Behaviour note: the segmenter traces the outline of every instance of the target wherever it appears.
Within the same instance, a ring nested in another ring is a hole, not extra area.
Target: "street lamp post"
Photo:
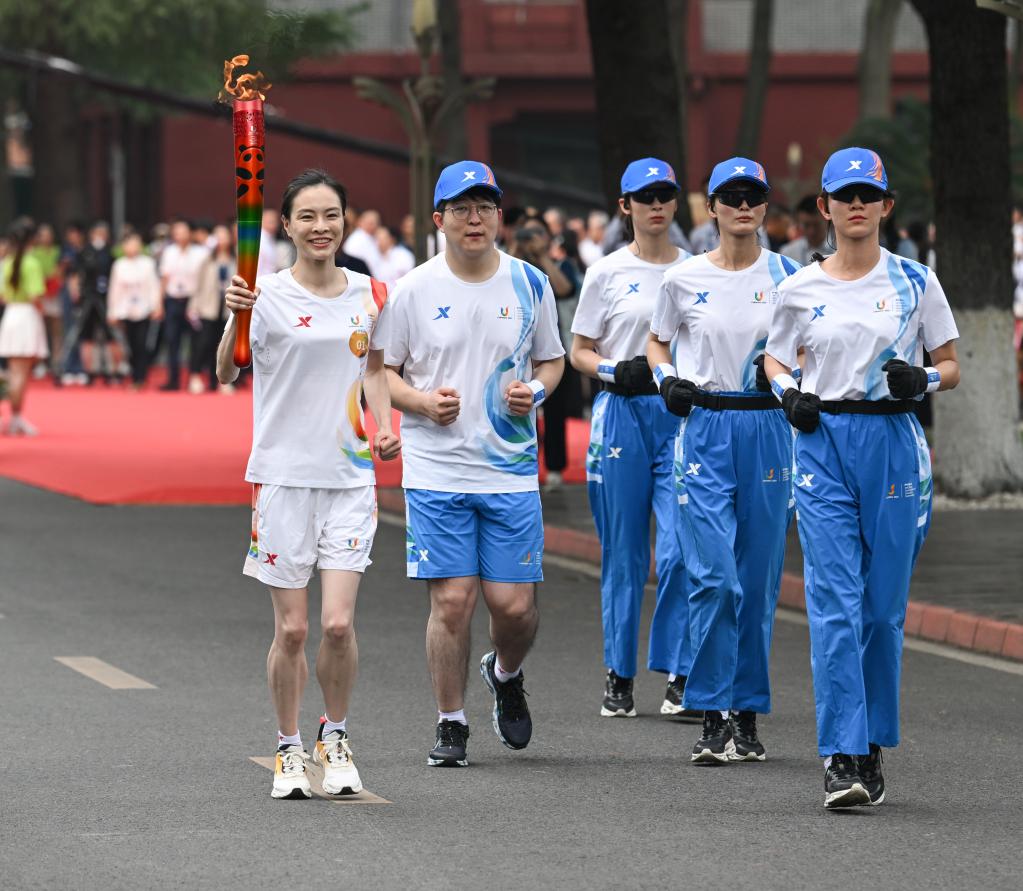
[[[399,91],[374,78],[358,76],[352,79],[359,97],[391,109],[396,113],[409,138],[411,158],[410,168],[411,210],[414,221],[414,252],[417,263],[427,260],[427,235],[432,229],[432,197],[431,188],[436,160],[437,140],[452,112],[470,102],[491,97],[495,78],[483,78],[467,81],[451,90],[445,91],[443,78],[430,72],[430,65],[438,33],[434,0],[415,0],[412,30],[420,60],[420,73],[414,80],[405,78]]]

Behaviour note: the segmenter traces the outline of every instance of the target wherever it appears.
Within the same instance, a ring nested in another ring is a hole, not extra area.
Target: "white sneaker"
[[[544,487],[544,491],[552,491],[560,488],[563,483],[562,473],[555,471],[548,471]]]
[[[13,416],[8,427],[8,434],[13,436],[20,435],[29,437],[33,437],[38,435],[39,430],[20,416]]]
[[[323,738],[318,738],[314,749],[313,760],[324,768],[323,787],[324,792],[334,795],[343,794],[356,794],[363,790],[361,779],[353,761],[353,757],[346,732],[334,730],[329,733]],[[323,724],[319,727],[321,737]]]
[[[310,755],[298,746],[289,746],[278,750],[276,754],[273,784],[271,796],[276,799],[292,799],[311,798],[312,792],[306,772],[306,762]]]

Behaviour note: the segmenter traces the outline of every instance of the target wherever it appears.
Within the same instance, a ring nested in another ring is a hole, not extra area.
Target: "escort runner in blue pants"
[[[658,395],[626,396],[601,392],[594,403],[587,467],[588,494],[602,549],[601,587],[605,665],[622,678],[635,677],[642,597],[650,566],[650,518],[652,510],[656,520],[655,556],[657,577],[656,607],[651,625],[648,662],[649,670],[688,675],[688,622],[684,570],[677,531],[677,512],[672,470],[675,433],[679,419],[667,411]]]
[[[677,467],[682,539],[689,585],[689,612],[692,667],[684,696],[685,708],[697,710],[730,709],[768,714],[771,708],[768,664],[774,614],[780,585],[791,500],[791,431],[781,410],[708,410],[695,407],[680,430]]]
[[[824,414],[815,433],[799,433],[796,442],[796,500],[800,518],[799,530],[804,556],[807,611],[811,638],[819,754],[868,752],[870,742],[885,748],[899,744],[899,692],[903,627],[912,570],[929,525],[931,510],[931,475],[926,440],[914,414],[887,415]]]

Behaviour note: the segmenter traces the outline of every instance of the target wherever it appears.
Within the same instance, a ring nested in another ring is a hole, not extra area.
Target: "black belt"
[[[693,405],[699,407],[711,410],[757,410],[780,409],[781,405],[773,395],[769,394],[763,395],[739,396],[725,395],[700,391],[694,395]]]
[[[893,415],[913,412],[916,404],[916,400],[839,400],[835,401],[822,401],[820,405],[821,411],[832,414],[842,414]]]
[[[627,397],[644,395],[659,395],[659,390],[657,385],[652,382],[644,388],[631,388],[608,382],[603,382],[603,388],[607,391],[614,394]]]

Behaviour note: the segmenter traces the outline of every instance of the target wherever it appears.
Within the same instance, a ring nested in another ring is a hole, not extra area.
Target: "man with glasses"
[[[497,250],[495,242],[501,223],[501,192],[488,165],[463,160],[442,170],[436,186],[434,222],[446,240],[446,250],[403,277],[391,295],[389,316],[380,327],[394,406],[403,411],[404,477],[407,511],[407,570],[409,577],[426,579],[432,607],[427,628],[427,656],[438,706],[437,741],[427,760],[430,766],[467,766],[468,725],[463,706],[470,650],[470,623],[480,587],[489,610],[492,651],[483,656],[480,674],[494,697],[493,724],[502,743],[512,749],[525,749],[533,732],[520,668],[536,634],[535,584],[542,579],[543,532],[537,473],[536,409],[560,381],[564,365],[553,292],[546,276],[533,266]]]

